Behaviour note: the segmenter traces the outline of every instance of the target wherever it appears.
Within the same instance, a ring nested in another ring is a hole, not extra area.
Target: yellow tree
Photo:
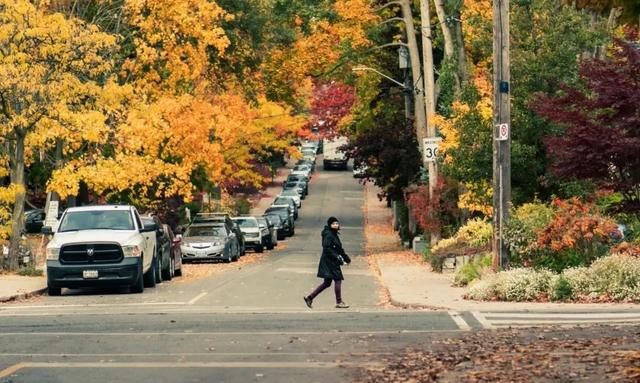
[[[17,265],[17,252],[21,232],[24,226],[23,218],[25,195],[25,163],[27,159],[28,149],[24,144],[34,136],[40,135],[52,121],[58,120],[77,128],[77,130],[99,135],[105,124],[104,118],[94,111],[92,105],[99,85],[93,80],[111,70],[111,62],[106,58],[111,52],[116,42],[114,37],[100,32],[97,28],[73,19],[67,19],[60,13],[47,14],[44,9],[25,0],[0,0],[0,132],[9,164],[10,177],[15,193],[15,201],[13,205],[10,252],[11,256],[10,268],[15,269]]]

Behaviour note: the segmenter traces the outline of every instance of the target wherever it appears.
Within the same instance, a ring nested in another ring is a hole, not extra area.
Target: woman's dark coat
[[[322,245],[323,249],[320,261],[319,263],[317,276],[320,278],[328,278],[334,280],[344,280],[341,270],[341,258],[346,263],[351,263],[350,259],[342,247],[338,234],[326,225],[322,232]]]

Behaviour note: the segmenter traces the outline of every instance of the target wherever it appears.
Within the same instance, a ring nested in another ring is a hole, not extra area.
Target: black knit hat
[[[339,222],[337,218],[332,216],[333,217],[330,217],[327,221],[327,225],[330,226],[331,226],[331,224],[335,222]]]

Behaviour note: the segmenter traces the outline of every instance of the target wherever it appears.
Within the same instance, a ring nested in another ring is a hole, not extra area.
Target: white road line
[[[338,331],[334,330],[324,331],[284,331],[280,332],[274,331],[244,331],[196,332],[114,332],[110,333],[90,332],[14,332],[0,333],[0,338],[12,336],[36,336],[40,337],[47,336],[78,336],[82,337],[91,336],[124,336],[128,337],[135,336],[208,336],[235,335],[266,335],[264,336],[277,335],[293,336],[300,335],[354,335],[371,334],[376,335],[399,334],[422,334],[438,332],[445,332],[456,331],[451,329],[443,329],[441,330],[401,330],[357,331]]]
[[[152,357],[197,356],[279,356],[290,356],[311,355],[315,356],[338,355],[344,355],[344,353],[338,352],[282,352],[278,351],[262,352],[214,352],[198,353],[75,353],[0,353],[0,356],[5,357],[63,357],[67,358],[74,357],[139,357]],[[395,355],[394,353],[388,352],[349,352],[349,356]]]
[[[491,329],[494,328],[492,324],[488,321],[486,319],[481,313],[477,311],[470,312],[482,326],[487,329]]]
[[[203,292],[201,293],[189,301],[188,304],[191,305],[195,304],[196,302],[208,294],[207,292]]]
[[[10,307],[0,308],[0,312],[7,310],[25,310],[37,308],[40,309],[63,308],[73,308],[96,307],[111,307],[134,306],[152,306],[175,305],[185,305],[185,302],[139,302],[137,303],[108,303],[102,304],[98,303],[78,304],[71,304],[49,305],[37,305],[15,306]]]
[[[472,329],[471,328],[468,324],[457,311],[449,311],[448,313],[452,319],[458,326],[460,330],[465,331],[469,331]]]
[[[543,325],[566,324],[574,323],[579,324],[602,323],[616,323],[627,322],[640,323],[640,318],[636,318],[630,319],[631,318],[608,319],[554,319],[555,318],[542,319],[536,318],[538,319],[511,319],[491,320],[491,323],[495,326],[501,326],[513,324],[516,325]]]
[[[379,367],[380,363],[367,362],[361,363],[343,362],[339,363],[331,362],[118,362],[96,363],[84,363],[36,362],[24,362],[11,366],[4,370],[0,371],[0,379],[14,374],[22,369],[33,368],[68,368],[66,369],[78,368],[149,368],[153,369],[158,368],[291,368],[295,369],[316,368],[334,368],[342,366],[349,367],[358,367],[362,366],[373,367]]]
[[[595,319],[593,320],[602,319],[631,318],[640,319],[640,312],[623,312],[615,313],[611,312],[605,313],[549,313],[541,312],[519,313],[497,312],[484,312],[483,314],[487,319],[494,318],[556,318]]]

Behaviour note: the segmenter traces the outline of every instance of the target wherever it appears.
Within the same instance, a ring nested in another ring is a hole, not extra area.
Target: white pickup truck
[[[63,214],[55,231],[48,227],[43,228],[43,234],[54,234],[46,248],[47,283],[49,295],[61,295],[61,288],[129,286],[132,292],[141,293],[145,287],[154,287],[160,278],[159,260],[156,254],[156,232],[162,229],[153,224],[145,227],[135,207],[126,205],[104,205],[68,208]]]
[[[330,140],[326,139],[324,140],[323,149],[323,166],[324,170],[334,168],[345,170],[347,169],[347,164],[348,160],[346,154],[339,149],[348,143],[348,139],[345,137],[337,137]]]

